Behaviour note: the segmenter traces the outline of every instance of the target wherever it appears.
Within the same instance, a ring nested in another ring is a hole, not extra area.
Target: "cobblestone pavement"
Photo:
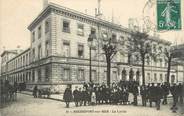
[[[89,106],[75,107],[73,102],[70,104],[70,108],[65,108],[65,103],[63,102],[53,100],[45,99],[38,99],[40,98],[34,99],[32,96],[23,94],[18,94],[18,98],[16,102],[14,102],[7,107],[0,109],[1,113],[1,116],[84,116],[88,115],[93,116],[139,116],[184,116],[182,113],[184,109],[182,110],[180,105],[178,112],[176,113],[172,113],[169,108],[170,108],[171,103],[170,105],[162,105],[160,111],[157,111],[155,107],[150,108],[150,107],[135,106],[129,105],[105,105]]]

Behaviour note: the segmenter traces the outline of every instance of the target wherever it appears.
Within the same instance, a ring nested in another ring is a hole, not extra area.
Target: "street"
[[[18,98],[16,102],[14,102],[10,105],[9,106],[2,109],[0,109],[1,111],[1,116],[54,116],[74,116],[72,115],[81,116],[86,116],[86,114],[90,114],[90,116],[94,116],[98,115],[102,116],[106,116],[110,115],[117,116],[121,115],[122,116],[180,116],[184,115],[184,114],[181,114],[182,110],[180,106],[177,113],[171,113],[170,108],[171,104],[167,105],[161,105],[161,110],[157,111],[155,107],[150,108],[150,107],[135,106],[129,105],[105,105],[89,106],[75,107],[73,102],[70,104],[70,108],[65,108],[65,103],[59,101],[47,99],[38,99],[40,98],[34,99],[32,96],[23,94],[18,94]]]

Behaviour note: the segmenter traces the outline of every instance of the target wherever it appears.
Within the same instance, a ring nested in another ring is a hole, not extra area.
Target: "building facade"
[[[126,45],[131,37],[130,35],[131,31],[127,28],[121,26],[98,18],[97,17],[93,17],[71,9],[63,7],[53,3],[49,3],[38,16],[28,27],[30,31],[31,35],[31,43],[30,48],[19,54],[16,54],[13,58],[9,58],[6,62],[3,61],[1,65],[2,69],[2,74],[1,78],[8,80],[12,82],[26,82],[28,88],[32,88],[35,84],[45,86],[49,86],[56,90],[62,90],[66,84],[81,84],[85,82],[89,82],[89,53],[88,38],[90,33],[93,33],[97,35],[97,41],[96,48],[92,50],[92,82],[99,83],[106,82],[106,66],[105,57],[102,49],[100,43],[102,36],[107,37],[110,30],[112,37],[118,40],[125,41],[117,47],[120,49],[114,57],[112,61],[111,72],[111,82],[117,82],[121,80],[129,80],[130,74],[132,79],[142,83],[141,68],[140,63],[135,61],[136,57],[133,58],[130,66],[128,62],[129,60]],[[146,83],[156,83],[161,82],[161,83],[166,81],[167,65],[165,61],[163,56],[161,56],[158,61],[154,61],[151,57],[146,61],[145,74],[146,79]],[[149,36],[152,42],[153,52],[157,52],[159,50],[164,50],[164,48],[169,47],[170,43],[167,41],[154,37]],[[176,76],[177,74],[177,70],[172,68],[171,73],[171,82],[177,82]],[[5,52],[1,55],[2,59],[8,56],[7,52]]]

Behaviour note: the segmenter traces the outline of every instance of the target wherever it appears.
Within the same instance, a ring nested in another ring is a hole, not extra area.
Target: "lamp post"
[[[89,81],[92,82],[92,70],[91,61],[92,63],[91,58],[91,51],[93,46],[94,48],[94,39],[96,39],[96,35],[94,34],[90,34],[88,38],[89,54]]]

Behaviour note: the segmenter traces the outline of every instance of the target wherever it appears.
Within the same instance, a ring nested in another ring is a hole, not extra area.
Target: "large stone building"
[[[6,79],[12,82],[26,82],[29,88],[36,84],[41,85],[50,86],[56,89],[62,89],[62,86],[68,84],[80,84],[84,82],[89,82],[89,55],[88,38],[90,33],[97,34],[97,44],[102,36],[107,36],[110,29],[112,35],[114,39],[125,41],[129,41],[131,31],[127,28],[121,26],[101,19],[97,17],[93,17],[88,15],[53,3],[49,3],[33,21],[28,27],[30,31],[31,35],[31,47],[19,54],[12,52],[6,51],[5,50],[1,56],[3,60],[1,65],[2,71],[1,78]],[[133,78],[141,83],[142,81],[140,73],[141,69],[140,63],[133,62],[130,66],[128,63],[128,55],[126,51],[126,45],[120,45],[121,50],[123,50],[125,54],[123,54],[120,50],[112,60],[111,73],[111,82],[118,82],[120,79],[129,80],[129,73],[133,74]],[[164,57],[160,57],[158,61],[154,62],[151,58],[146,63],[145,71],[146,83],[155,82],[166,82],[167,62],[165,62]],[[92,78],[93,82],[99,83],[106,82],[106,66],[105,57],[101,48],[101,45],[98,44],[96,49],[92,49]],[[164,49],[165,47],[169,47],[170,43],[167,41],[151,36],[149,37],[152,41],[153,50],[155,51]],[[178,80],[177,76],[179,72],[173,68],[171,71],[171,82],[177,82]]]

